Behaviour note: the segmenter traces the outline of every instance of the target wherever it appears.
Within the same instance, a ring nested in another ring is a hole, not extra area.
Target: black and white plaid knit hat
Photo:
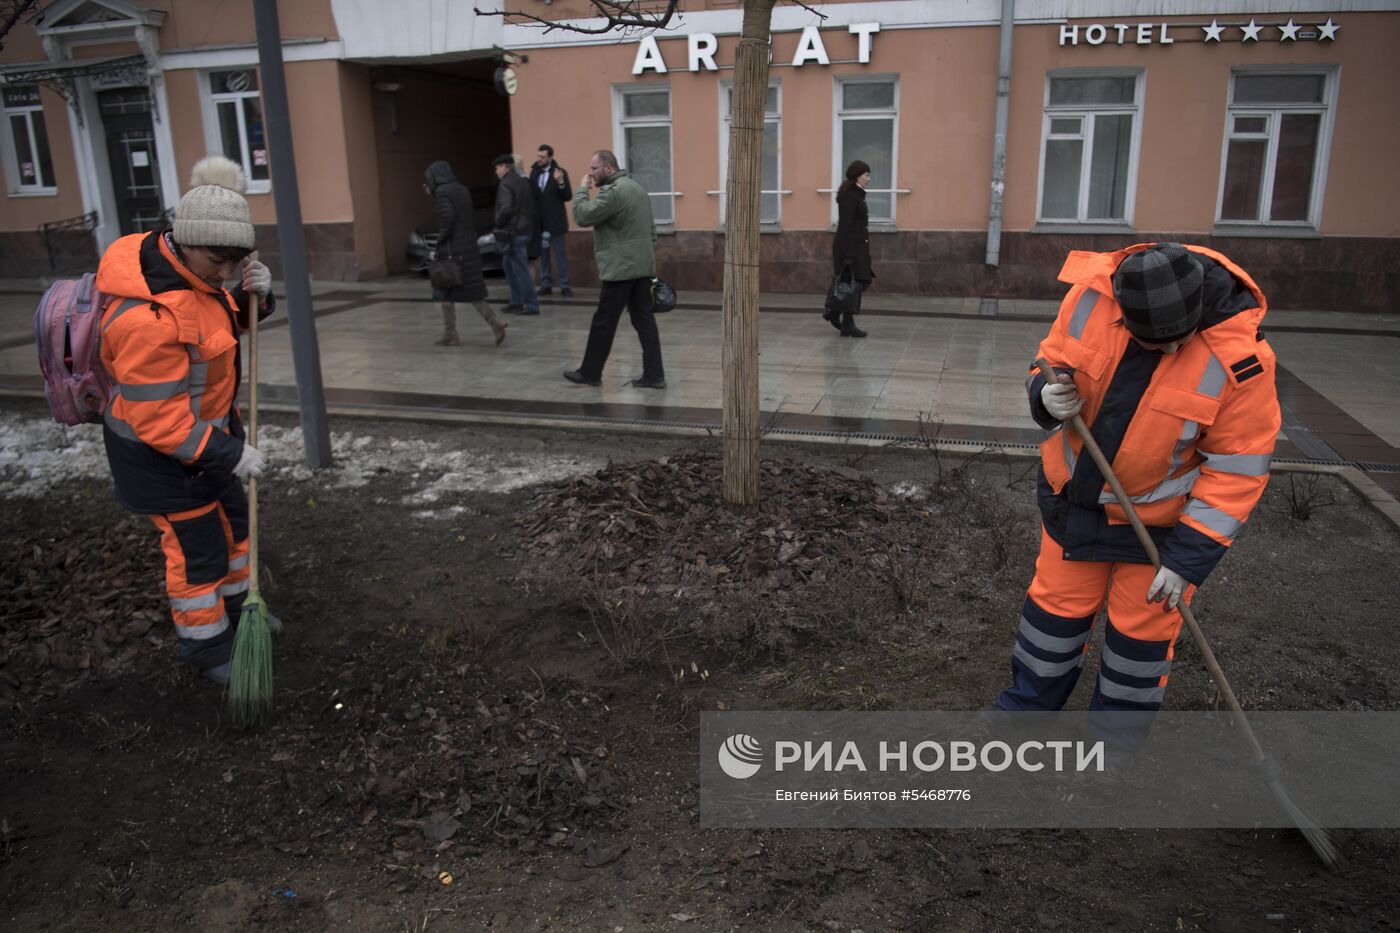
[[[1131,334],[1144,341],[1165,343],[1180,339],[1195,331],[1201,321],[1203,273],[1202,265],[1180,244],[1166,243],[1129,255],[1119,266],[1113,277],[1115,296],[1122,310],[1124,324]]]

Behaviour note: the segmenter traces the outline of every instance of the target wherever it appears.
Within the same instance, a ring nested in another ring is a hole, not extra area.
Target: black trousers
[[[601,379],[602,371],[610,353],[623,310],[628,311],[632,325],[638,336],[643,351],[643,376],[649,379],[665,379],[659,335],[654,316],[650,290],[651,276],[618,281],[604,281],[601,287],[598,307],[593,317],[583,361],[580,367],[581,374],[590,379]]]

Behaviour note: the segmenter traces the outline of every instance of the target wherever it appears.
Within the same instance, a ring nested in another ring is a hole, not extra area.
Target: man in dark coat
[[[433,197],[438,226],[438,236],[435,259],[454,259],[461,270],[462,285],[446,289],[434,288],[433,299],[440,302],[444,321],[444,333],[437,345],[454,346],[461,344],[456,329],[455,302],[471,303],[494,332],[496,346],[504,340],[506,326],[499,321],[487,299],[488,294],[483,275],[473,220],[473,205],[469,190],[457,181],[450,165],[444,161],[436,161],[429,166],[425,174],[424,190]]]
[[[535,194],[540,245],[539,257],[540,279],[539,295],[551,295],[553,282],[551,264],[557,272],[561,295],[571,296],[565,238],[569,228],[567,204],[573,197],[568,173],[554,159],[553,146],[540,145],[530,177],[530,185]]]
[[[495,233],[503,253],[503,264],[510,291],[510,304],[506,310],[512,313],[534,315],[539,313],[538,297],[535,291],[529,267],[528,251],[535,227],[535,199],[528,180],[515,171],[515,158],[505,153],[495,160],[494,166],[499,182],[495,218]]]

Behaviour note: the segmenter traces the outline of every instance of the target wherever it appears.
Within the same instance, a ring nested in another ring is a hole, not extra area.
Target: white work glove
[[[1048,413],[1057,420],[1062,421],[1070,420],[1080,412],[1083,403],[1074,384],[1071,380],[1068,384],[1049,382],[1041,389],[1041,399]]]
[[[262,454],[255,448],[245,443],[238,462],[234,468],[234,474],[241,480],[245,480],[251,477],[255,478],[262,476],[264,469],[264,459]]]
[[[272,281],[269,268],[259,261],[253,260],[244,265],[243,270],[242,283],[245,293],[256,293],[260,299],[264,298],[270,293]]]
[[[1147,592],[1147,602],[1167,601],[1163,611],[1176,609],[1183,595],[1188,583],[1182,576],[1162,565]]]

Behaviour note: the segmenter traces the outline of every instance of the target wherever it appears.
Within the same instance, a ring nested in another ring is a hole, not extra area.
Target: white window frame
[[[42,98],[35,104],[13,107],[5,106],[0,97],[0,117],[3,121],[3,145],[0,149],[3,159],[8,195],[21,197],[54,196],[58,191],[55,179],[43,178],[42,167],[37,161],[38,148],[34,128],[33,114],[37,112],[42,120],[44,113]],[[36,160],[35,171],[40,180],[40,184],[24,184],[19,169],[19,160],[10,121],[13,116],[22,116],[27,130],[30,150]],[[49,145],[51,163],[53,155],[52,142],[47,121],[43,124]]]
[[[1240,227],[1316,229],[1319,225],[1327,174],[1340,79],[1340,67],[1335,65],[1252,65],[1232,67],[1229,81],[1221,153],[1215,221],[1217,226]],[[1282,115],[1292,113],[1315,113],[1321,115],[1313,179],[1306,220],[1274,220],[1265,217],[1271,206]],[[1255,220],[1222,218],[1226,171],[1231,139],[1267,138],[1266,156]],[[1324,78],[1323,102],[1315,104],[1234,104],[1236,78],[1241,75],[1272,75],[1318,75]],[[1267,125],[1264,134],[1233,133],[1234,118],[1251,116],[1266,117]]]
[[[664,126],[668,129],[670,187],[674,190],[676,177],[675,154],[675,134],[673,122],[674,100],[670,83],[653,82],[613,85],[613,150],[624,168],[630,172],[632,168],[627,164],[626,129],[634,127],[649,127]],[[658,93],[663,91],[667,94],[668,108],[666,116],[626,117],[625,98],[630,94]],[[682,192],[672,190],[663,192],[646,192],[653,201],[663,198],[670,204],[670,218],[666,220],[655,220],[657,227],[674,227],[676,222],[676,198],[682,196]],[[653,209],[654,218],[657,212]]]
[[[1142,103],[1145,96],[1146,70],[1139,68],[1109,68],[1087,69],[1072,68],[1047,70],[1043,91],[1043,119],[1035,206],[1037,224],[1110,225],[1133,225],[1142,128]],[[1091,218],[1087,217],[1093,157],[1093,124],[1099,116],[1123,116],[1132,117],[1128,173],[1122,218]],[[1083,143],[1081,151],[1079,196],[1075,218],[1048,217],[1044,215],[1045,164],[1048,146],[1051,139],[1079,138]],[[1130,104],[1098,104],[1052,105],[1050,101],[1052,79],[1060,78],[1092,78],[1097,77],[1134,78],[1134,101]],[[1081,131],[1077,136],[1051,135],[1052,119],[1081,118]]]
[[[835,76],[833,87],[832,177],[838,186],[844,179],[843,126],[845,120],[889,116],[893,122],[892,136],[891,173],[892,189],[866,189],[875,193],[890,193],[890,214],[889,218],[870,216],[869,221],[870,227],[890,228],[896,225],[898,197],[910,191],[899,186],[899,167],[901,83],[899,73],[857,74]],[[865,109],[848,111],[844,109],[844,86],[861,83],[881,84],[894,83],[893,106],[887,109]],[[834,226],[838,221],[839,213],[833,197],[831,207],[831,222]]]
[[[733,90],[733,79],[724,79],[719,84],[719,169],[720,224],[724,224],[727,205],[727,169],[730,129],[730,115],[727,97]],[[780,79],[769,79],[768,88],[776,92],[776,110],[768,111],[765,104],[764,125],[773,124],[778,127],[777,176],[777,189],[761,189],[761,194],[777,194],[778,215],[771,219],[760,219],[761,225],[771,228],[780,227],[782,214],[782,198],[792,192],[783,190],[782,179],[782,94]]]
[[[224,153],[218,109],[220,103],[234,103],[238,120],[241,156],[238,160],[242,166],[247,180],[247,194],[265,194],[271,192],[270,164],[271,154],[269,144],[269,179],[253,179],[252,153],[248,149],[244,107],[241,100],[251,97],[258,98],[263,113],[265,142],[268,134],[266,106],[261,97],[262,78],[257,64],[247,65],[231,65],[207,69],[199,72],[199,84],[206,136],[206,151],[210,153]],[[212,89],[212,74],[216,72],[249,70],[258,76],[259,89],[250,91],[214,93]]]

